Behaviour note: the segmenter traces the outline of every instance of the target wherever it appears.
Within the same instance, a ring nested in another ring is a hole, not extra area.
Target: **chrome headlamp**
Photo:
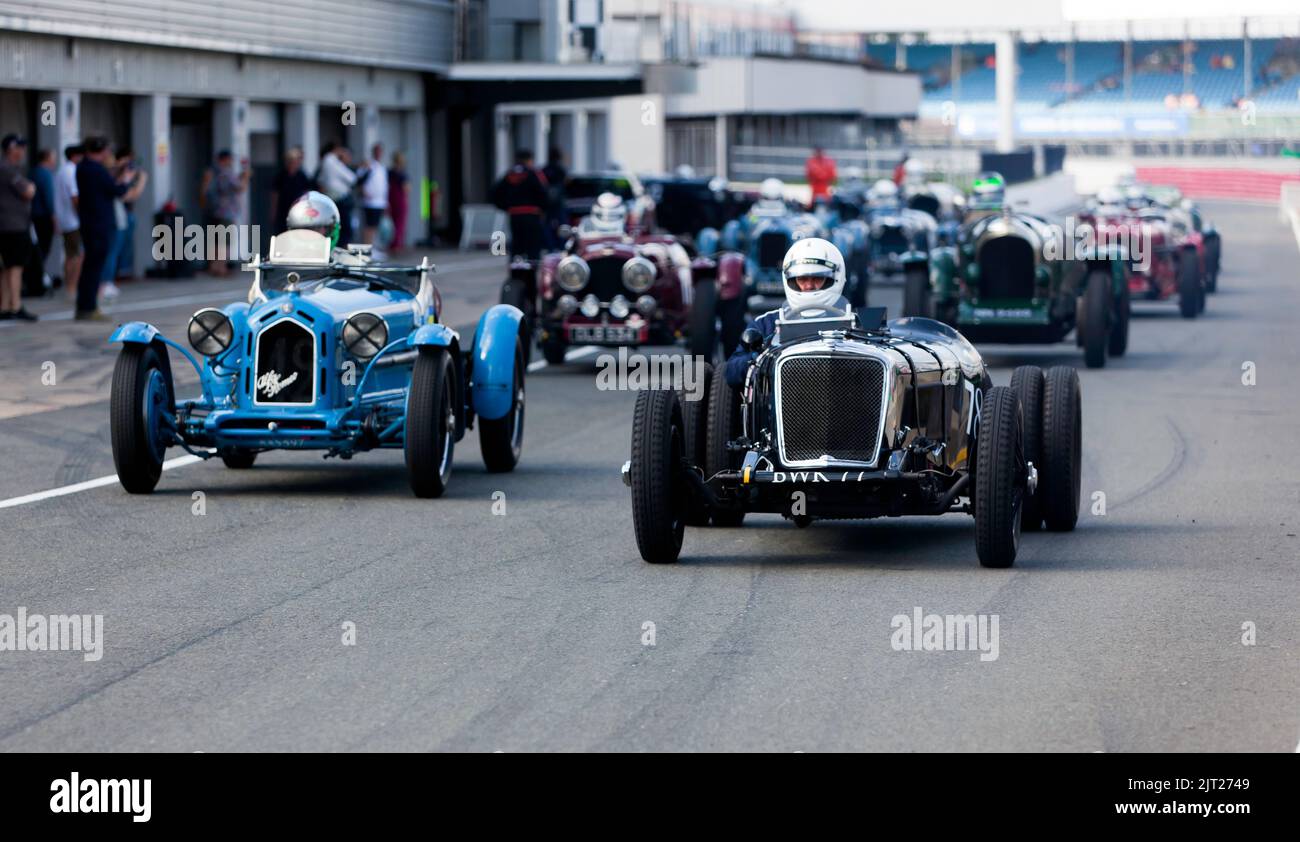
[[[207,356],[215,356],[224,352],[232,344],[234,331],[232,322],[225,313],[214,308],[206,308],[195,312],[188,325],[188,338],[191,345],[198,353]]]
[[[638,294],[643,293],[651,287],[654,281],[655,273],[655,265],[645,257],[638,256],[630,259],[623,265],[622,276],[624,285],[631,291]]]
[[[388,329],[385,321],[380,317],[371,313],[360,313],[352,316],[345,322],[342,331],[342,342],[346,351],[361,360],[368,360],[376,356],[388,343]]]
[[[560,260],[556,268],[555,278],[558,285],[567,292],[577,292],[587,285],[590,275],[590,267],[579,255],[569,255]]]

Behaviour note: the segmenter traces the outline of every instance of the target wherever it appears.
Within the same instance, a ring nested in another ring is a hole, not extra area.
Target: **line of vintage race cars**
[[[484,463],[490,471],[512,471],[522,452],[526,373],[534,344],[549,363],[560,364],[571,345],[644,346],[680,343],[712,363],[740,347],[755,357],[741,389],[707,367],[705,398],[690,402],[668,388],[639,394],[624,481],[631,486],[637,544],[647,562],[675,561],[686,525],[739,526],[747,512],[779,512],[803,527],[814,520],[964,512],[974,515],[980,563],[997,568],[1013,563],[1022,529],[1071,530],[1080,504],[1081,396],[1074,368],[1017,367],[1008,387],[994,386],[973,341],[1055,343],[1073,331],[1090,367],[1126,351],[1131,299],[1176,299],[1185,318],[1198,315],[1217,285],[1221,240],[1196,207],[1170,191],[1128,185],[1099,193],[1078,218],[1094,238],[1071,254],[1060,227],[1004,205],[997,176],[981,178],[971,199],[941,183],[867,185],[851,173],[832,201],[807,210],[787,200],[781,183],[766,181],[755,199],[703,180],[676,178],[642,183],[624,173],[596,174],[562,250],[535,261],[512,259],[500,302],[484,312],[469,343],[444,322],[432,267],[375,264],[362,246],[341,250],[315,230],[292,230],[273,239],[269,255],[244,267],[254,274],[248,299],[193,314],[185,347],[142,321],[120,325],[111,340],[122,345],[113,379],[110,411],[113,454],[121,484],[132,494],[154,490],[170,446],[244,470],[267,449],[312,449],[345,459],[374,448],[402,448],[414,494],[437,498],[448,486],[456,443],[477,426]],[[833,242],[845,259],[844,308],[782,314],[770,339],[746,327],[748,315],[781,303],[782,259],[794,241],[811,237]],[[904,317],[887,322],[883,310],[867,306],[870,284],[902,276]],[[177,398],[170,349],[198,371],[200,395]]]

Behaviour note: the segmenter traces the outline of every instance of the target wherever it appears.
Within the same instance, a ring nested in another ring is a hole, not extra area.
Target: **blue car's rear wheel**
[[[492,420],[479,418],[480,447],[485,465],[489,472],[508,472],[514,469],[521,457],[525,415],[525,383],[526,361],[525,340],[519,338],[517,342],[512,390],[513,398],[510,410],[502,418]]]
[[[456,390],[450,355],[442,349],[421,349],[414,365],[408,397],[405,430],[405,454],[411,488],[417,497],[436,498],[444,493],[450,479],[456,431],[455,402]]]
[[[122,347],[114,371],[110,407],[111,440],[115,466],[120,483],[129,492],[135,494],[152,493],[160,478],[164,454],[170,439],[165,419],[172,403],[170,382],[156,349],[149,345],[129,344]]]

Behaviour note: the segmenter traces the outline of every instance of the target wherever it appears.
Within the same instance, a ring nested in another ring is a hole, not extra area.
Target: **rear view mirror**
[[[744,330],[741,337],[741,345],[747,350],[751,352],[758,353],[762,351],[765,341],[763,334],[758,330],[752,327]]]

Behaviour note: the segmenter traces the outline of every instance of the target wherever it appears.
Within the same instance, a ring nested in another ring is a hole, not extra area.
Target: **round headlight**
[[[188,328],[188,337],[191,345],[199,353],[206,356],[215,356],[225,351],[230,345],[233,339],[233,324],[223,311],[207,307],[195,313],[190,320]]]
[[[600,314],[601,306],[599,299],[593,294],[589,294],[583,300],[580,307],[581,313],[588,318],[594,318]]]
[[[621,319],[625,318],[630,314],[631,306],[627,298],[621,295],[617,295],[611,301],[609,307],[609,312],[614,318]]]
[[[576,292],[582,289],[587,283],[590,276],[590,270],[587,262],[577,255],[569,255],[560,261],[556,269],[556,281],[561,288],[569,292]]]
[[[565,315],[569,315],[577,311],[579,306],[577,298],[569,293],[560,297],[557,303],[557,307],[560,312]]]
[[[653,283],[655,275],[655,267],[651,261],[643,257],[637,256],[627,261],[624,265],[622,272],[623,281],[625,286],[634,293],[642,293],[648,290]]]
[[[638,298],[636,302],[636,309],[641,313],[648,316],[654,312],[657,307],[657,303],[656,299],[648,295],[643,295]]]
[[[347,352],[361,360],[368,360],[376,356],[388,343],[388,331],[386,322],[380,317],[370,313],[360,313],[351,317],[345,322],[342,332],[342,342]]]

